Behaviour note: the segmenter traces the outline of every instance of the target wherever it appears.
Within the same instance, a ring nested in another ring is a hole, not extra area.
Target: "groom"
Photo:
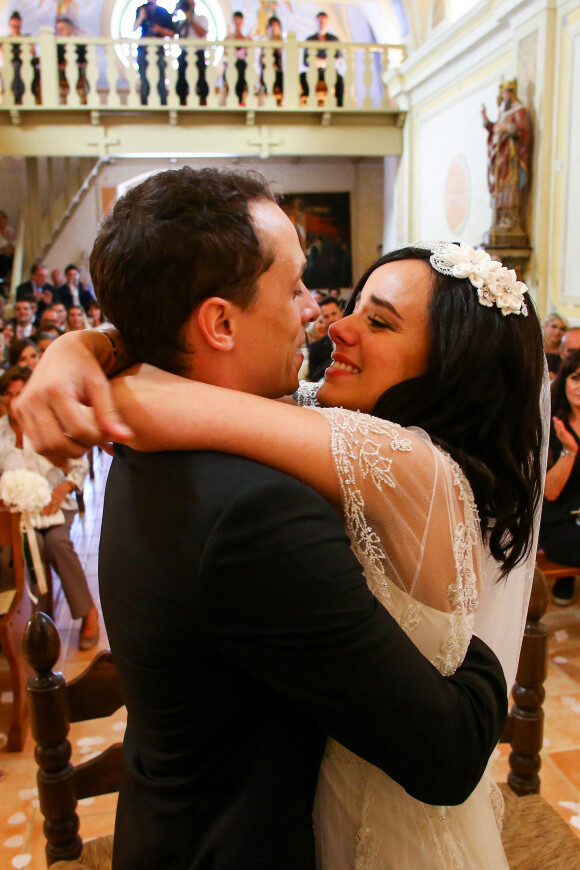
[[[211,868],[215,870],[312,870],[315,865],[311,814],[318,772],[327,733],[390,775],[417,799],[438,804],[462,803],[477,783],[500,734],[506,714],[506,687],[498,661],[481,641],[473,639],[463,666],[451,679],[440,676],[368,590],[336,512],[319,494],[289,476],[240,457],[208,452],[142,454],[118,445],[107,485],[100,554],[100,577],[103,612],[129,713],[124,748],[125,769],[116,817],[114,868]],[[185,168],[152,176],[121,198],[100,229],[91,257],[91,276],[104,309],[136,357],[204,381],[274,398],[296,389],[305,324],[317,316],[317,307],[300,279],[305,260],[294,229],[263,183],[254,177]],[[108,387],[88,347],[104,360],[120,352],[102,332],[65,336],[49,348],[20,404],[21,418],[39,450],[74,453],[104,434],[126,440],[127,434],[108,405]],[[77,399],[94,406],[103,429],[98,433],[80,416]],[[160,292],[166,307],[162,317],[152,315]]]

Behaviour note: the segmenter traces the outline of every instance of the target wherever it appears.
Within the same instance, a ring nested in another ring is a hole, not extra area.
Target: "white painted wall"
[[[562,253],[563,265],[561,286],[559,290],[566,304],[580,305],[580,270],[578,266],[578,229],[580,225],[580,22],[576,27],[571,40],[570,63],[570,86],[569,113],[567,121],[567,153],[562,164],[556,171],[564,169],[565,187],[565,217],[563,227],[563,240]]]
[[[23,197],[23,192],[26,188],[26,170],[25,157],[1,157],[0,162],[0,208],[8,214],[10,225],[17,229]]]
[[[494,82],[467,95],[447,108],[423,117],[417,126],[418,138],[418,183],[415,188],[415,207],[418,213],[419,236],[423,239],[457,239],[457,233],[452,230],[447,222],[445,210],[445,186],[449,170],[456,159],[462,158],[467,171],[469,196],[466,220],[460,232],[460,239],[472,245],[481,244],[483,233],[490,227],[491,211],[486,175],[487,157],[487,133],[483,127],[481,116],[481,104],[486,104],[489,117],[494,122],[497,118],[497,83]]]
[[[64,270],[68,264],[73,263],[80,269],[82,278],[86,281],[89,277],[88,268],[88,258],[93,245],[100,216],[99,189],[94,185],[86,194],[72,217],[65,226],[58,238],[43,260],[50,270],[57,268]]]

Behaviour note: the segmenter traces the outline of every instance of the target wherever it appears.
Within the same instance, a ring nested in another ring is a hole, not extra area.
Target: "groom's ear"
[[[202,302],[197,310],[196,316],[198,328],[208,345],[216,350],[227,352],[233,350],[236,330],[238,308],[231,301],[218,297],[210,297]]]

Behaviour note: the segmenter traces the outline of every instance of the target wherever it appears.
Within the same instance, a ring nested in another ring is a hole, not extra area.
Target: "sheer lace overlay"
[[[443,674],[452,674],[462,661],[473,630],[473,619],[477,604],[477,565],[481,562],[482,545],[476,508],[469,485],[459,467],[420,430],[406,430],[395,424],[352,411],[316,408],[330,424],[330,445],[341,489],[346,528],[354,551],[363,566],[368,585],[385,606],[393,610],[393,586],[407,593],[408,597],[397,619],[407,633],[412,634],[421,622],[424,605],[447,614],[449,630],[429,657]]]
[[[479,579],[485,560],[476,507],[469,484],[458,465],[420,430],[408,429],[355,411],[316,408],[330,424],[330,446],[340,486],[346,528],[370,588],[423,653],[445,676],[453,673],[462,661],[472,635],[478,599]],[[499,870],[507,868],[487,775],[462,807],[430,807],[412,798],[395,782],[330,738],[321,770],[314,815],[319,865],[323,870],[468,870]],[[316,389],[302,392],[302,404],[316,406]]]

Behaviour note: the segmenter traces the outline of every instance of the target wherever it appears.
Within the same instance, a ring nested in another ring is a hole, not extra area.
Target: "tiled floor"
[[[580,591],[577,606],[565,609],[551,605],[545,619],[551,631],[545,710],[545,739],[542,770],[542,792],[580,838]],[[5,775],[0,784],[0,868],[30,868],[42,870],[46,867],[42,823],[35,786],[36,767],[33,757],[33,742],[28,736],[23,753],[11,754],[4,749],[0,754],[0,765]],[[95,460],[95,481],[85,484],[86,515],[75,520],[73,536],[94,596],[98,602],[97,577],[97,558],[103,490],[110,459],[101,453]],[[121,738],[125,723],[124,711],[120,711],[115,717],[86,725],[73,726],[69,735],[73,749],[73,761],[87,758],[90,753]],[[77,650],[79,620],[74,625],[62,594],[58,599],[56,615],[62,646],[58,667],[70,678],[79,673],[93,657],[95,650],[83,653]],[[78,810],[81,821],[81,831],[85,839],[112,832],[116,800],[114,795],[83,801]],[[0,655],[0,731],[7,731],[10,714],[10,683],[5,661]],[[506,780],[508,747],[503,746],[498,750],[495,765],[496,779]],[[106,634],[102,625],[99,649],[107,646]]]

